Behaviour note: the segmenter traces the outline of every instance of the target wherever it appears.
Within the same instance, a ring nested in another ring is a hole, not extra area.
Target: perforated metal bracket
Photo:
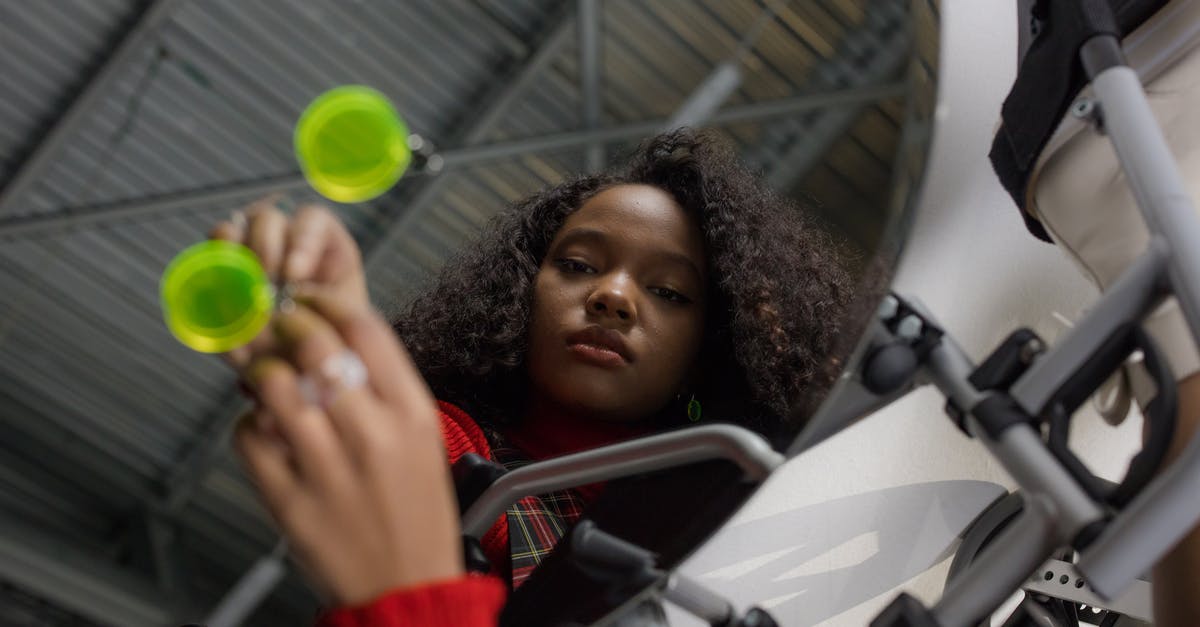
[[[1029,579],[1021,588],[1028,593],[1039,594],[1115,612],[1146,622],[1152,621],[1151,611],[1152,605],[1150,584],[1143,580],[1136,580],[1118,597],[1111,601],[1102,600],[1091,588],[1071,563],[1059,560],[1050,560]]]

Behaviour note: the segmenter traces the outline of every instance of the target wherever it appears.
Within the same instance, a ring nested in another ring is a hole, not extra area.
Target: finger
[[[299,210],[289,228],[286,258],[282,274],[287,281],[296,281],[319,280],[326,277],[317,276],[322,261],[327,252],[340,244],[339,231],[344,231],[336,217],[325,208],[317,205],[306,205]]]
[[[319,376],[326,361],[344,351],[347,347],[335,328],[315,311],[300,304],[279,312],[273,324],[275,339],[283,356],[294,365],[297,371],[307,375]]]
[[[329,292],[313,286],[304,286],[296,293],[295,300],[327,321],[342,339],[343,343],[356,353],[367,367],[369,384],[379,397],[394,406],[406,406],[402,403],[415,401],[432,403],[432,397],[423,379],[393,329],[380,315],[368,306],[355,305],[335,297]]]
[[[269,328],[264,328],[256,337],[242,347],[245,351],[247,364],[256,357],[274,354],[276,346],[273,335]]]
[[[272,280],[276,280],[279,276],[286,243],[286,235],[288,227],[288,217],[267,198],[252,205],[248,212],[248,222],[245,243],[257,254],[264,269]]]
[[[251,351],[247,346],[242,346],[234,349],[226,353],[221,353],[221,358],[230,366],[236,370],[240,371],[249,365],[252,355]]]
[[[244,235],[244,226],[231,221],[222,221],[215,226],[209,233],[210,239],[215,239],[241,243]],[[240,221],[244,222],[246,218],[242,217]]]
[[[289,503],[300,494],[301,485],[291,464],[287,449],[258,427],[259,416],[249,413],[240,418],[234,435],[235,446],[252,480],[257,487],[272,515],[278,520],[282,519]]]
[[[276,427],[293,451],[296,465],[305,479],[326,485],[342,485],[349,470],[347,454],[329,419],[320,408],[307,402],[301,392],[298,375],[291,365],[276,357],[264,357],[256,360],[247,371],[246,380],[255,392],[263,409],[273,417]]]
[[[277,336],[283,351],[311,385],[317,397],[331,417],[334,427],[355,459],[371,436],[370,418],[378,405],[366,383],[367,373],[361,373],[362,383],[345,380],[357,373],[348,372],[347,365],[365,369],[365,364],[349,350],[333,327],[314,312],[302,306],[297,306],[293,311],[280,315],[275,324]]]

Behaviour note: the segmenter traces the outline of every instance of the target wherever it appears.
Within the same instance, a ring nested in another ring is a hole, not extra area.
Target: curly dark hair
[[[834,351],[852,284],[833,239],[798,203],[773,193],[765,183],[741,166],[726,144],[709,134],[682,128],[647,140],[632,157],[627,172],[582,176],[539,192],[497,215],[474,243],[465,247],[397,318],[395,327],[437,397],[459,405],[491,429],[510,424],[519,415],[527,382],[525,368],[534,278],[552,240],[568,216],[598,192],[619,184],[649,184],[667,191],[701,225],[710,272],[708,323],[700,353],[699,393],[705,416],[741,424],[771,437],[800,425],[785,423],[815,406],[833,382],[838,370]],[[687,415],[681,407],[663,408],[664,427]]]

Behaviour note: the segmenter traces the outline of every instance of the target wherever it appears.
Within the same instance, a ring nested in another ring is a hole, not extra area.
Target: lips
[[[596,326],[591,326],[583,330],[572,334],[567,337],[567,344],[572,346],[593,347],[614,353],[622,358],[626,362],[633,362],[632,354],[627,344],[619,332]]]

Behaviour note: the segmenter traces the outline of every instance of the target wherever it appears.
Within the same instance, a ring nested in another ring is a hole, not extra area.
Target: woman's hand
[[[296,309],[279,315],[273,324],[280,356],[258,356],[246,371],[247,382],[261,401],[255,413],[240,423],[235,436],[237,447],[268,508],[289,541],[294,555],[313,582],[341,605],[363,604],[394,588],[456,577],[463,573],[460,532],[449,472],[433,397],[388,324],[368,306],[346,302],[329,292],[298,295]],[[358,385],[336,366],[357,355],[365,367],[366,381]],[[317,402],[305,390],[304,380],[316,382]],[[265,426],[269,415],[274,426]]]
[[[303,205],[291,217],[281,209],[287,202],[281,195],[272,195],[252,203],[239,213],[242,218],[219,223],[210,233],[211,238],[242,243],[256,253],[272,281],[296,284],[318,284],[332,296],[354,306],[368,306],[369,300],[361,254],[354,239],[330,210],[320,205]],[[246,346],[232,351],[227,357],[237,369],[242,369],[256,356],[270,351],[271,337],[265,332]]]

